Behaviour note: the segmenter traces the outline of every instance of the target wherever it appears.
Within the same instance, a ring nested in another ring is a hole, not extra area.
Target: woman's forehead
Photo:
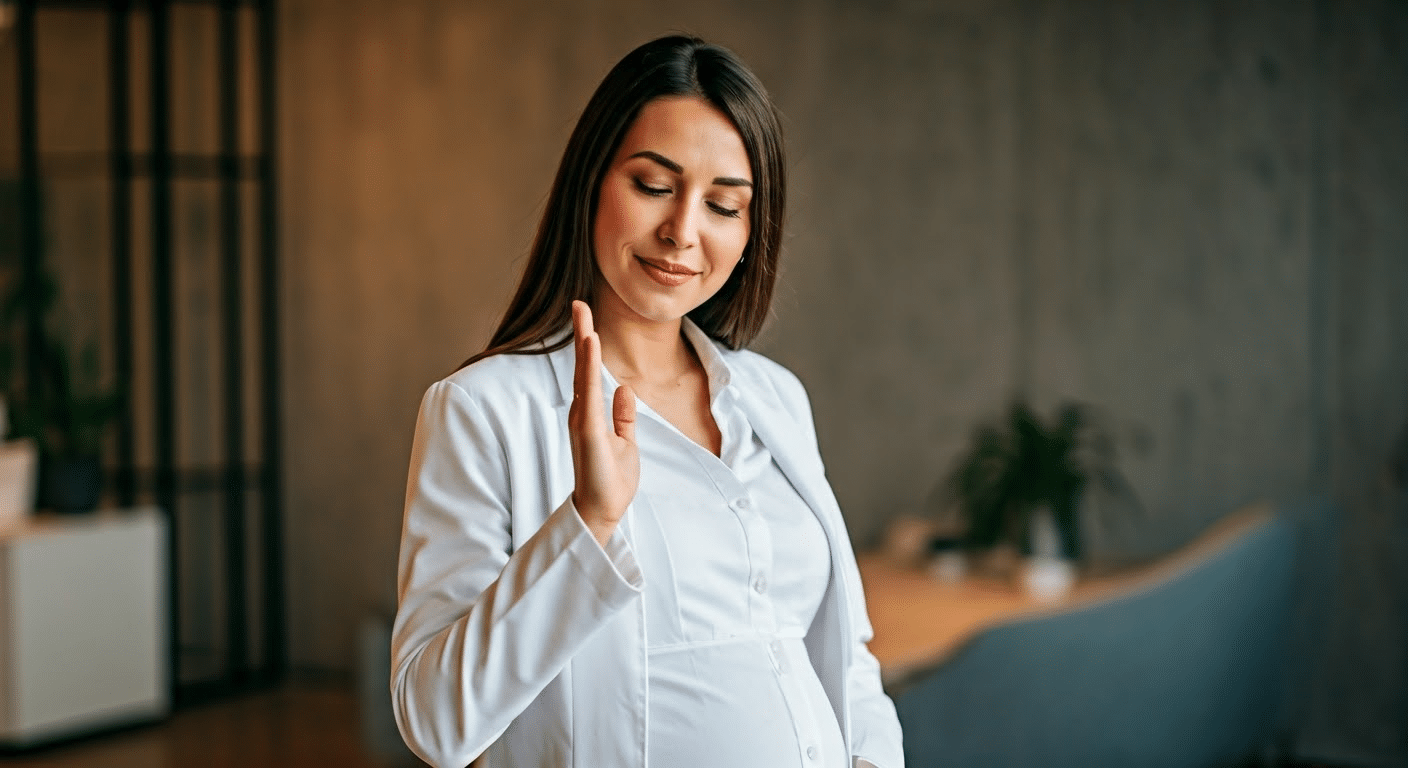
[[[624,136],[616,158],[617,164],[642,155],[653,158],[663,158],[678,167],[669,169],[675,172],[752,180],[751,167],[742,137],[727,115],[707,101],[695,96],[671,96],[654,99],[644,106]]]

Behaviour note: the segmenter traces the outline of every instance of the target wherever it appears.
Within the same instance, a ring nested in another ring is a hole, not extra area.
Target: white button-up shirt
[[[645,584],[647,650],[649,654],[649,744],[651,765],[687,768],[698,766],[844,768],[850,764],[837,720],[803,642],[830,580],[831,556],[821,523],[782,473],[737,404],[727,368],[707,339],[691,339],[708,375],[711,410],[722,435],[722,455],[715,457],[638,400],[637,439],[641,455],[641,485],[636,497],[637,533],[658,540],[636,553]],[[616,383],[604,372],[611,391]]]
[[[391,688],[397,723],[411,748],[436,768],[461,768],[477,757],[486,768],[674,768],[651,758],[660,677],[651,674],[661,653],[652,626],[663,613],[647,606],[648,594],[674,596],[682,608],[691,603],[676,586],[704,589],[717,574],[669,579],[670,590],[656,594],[642,573],[674,558],[652,504],[635,502],[604,549],[591,535],[570,501],[575,478],[567,428],[575,362],[571,345],[541,354],[499,355],[479,361],[430,386],[422,402],[412,452],[398,575],[398,610],[393,632]],[[822,530],[827,545],[816,550],[831,561],[827,578],[805,581],[825,588],[802,642],[848,753],[857,765],[903,768],[901,733],[893,706],[880,688],[879,665],[864,645],[872,637],[854,557],[819,455],[806,390],[788,370],[753,352],[724,348],[690,333],[697,350],[708,346],[726,363],[739,410]],[[755,579],[753,557],[769,550],[748,551],[748,578],[708,588],[718,600],[752,601],[785,589],[791,558],[775,546],[787,537],[769,523],[772,564]],[[781,629],[764,668],[752,677],[755,688],[790,685],[787,670],[771,671],[772,659],[790,659]],[[817,739],[795,734],[788,753],[827,759],[823,717],[816,716]],[[773,508],[755,486],[740,479],[748,494],[722,494],[771,516]],[[794,700],[817,704],[820,697],[780,693],[789,727],[807,727],[807,718],[788,708]],[[688,690],[696,696],[715,670],[696,666]],[[730,686],[727,707],[752,713],[754,704]],[[773,621],[781,628],[787,611],[773,604]]]

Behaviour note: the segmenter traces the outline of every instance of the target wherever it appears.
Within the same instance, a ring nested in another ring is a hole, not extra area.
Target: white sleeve
[[[604,549],[592,536],[568,497],[529,540],[512,553],[506,446],[481,408],[460,386],[442,381],[432,386],[421,403],[411,460],[398,569],[398,607],[392,638],[392,697],[398,727],[411,749],[433,766],[464,766],[488,748],[561,670],[593,632],[639,595],[644,583],[635,559],[619,529]]]

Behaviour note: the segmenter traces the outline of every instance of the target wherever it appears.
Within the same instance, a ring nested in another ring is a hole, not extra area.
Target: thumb
[[[629,442],[635,443],[635,429],[636,409],[634,392],[626,385],[621,385],[616,389],[613,400],[612,416],[615,434]]]

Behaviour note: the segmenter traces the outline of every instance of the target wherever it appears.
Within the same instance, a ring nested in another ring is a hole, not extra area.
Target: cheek
[[[749,241],[749,231],[747,227],[742,227],[738,231],[732,232],[728,242],[729,253],[735,266],[740,258],[741,259]]]
[[[615,225],[617,206],[616,201],[604,193],[599,199],[597,210],[593,223],[593,230],[592,235],[594,244],[601,245],[603,241],[611,239],[616,229]]]
[[[731,237],[717,243],[720,248],[719,254],[725,257],[718,260],[715,274],[711,276],[716,289],[722,286],[734,273],[742,271],[746,265],[738,263],[748,242],[746,235],[740,238]]]
[[[621,239],[631,239],[634,235],[633,231],[637,225],[637,211],[633,210],[631,203],[617,190],[604,190],[599,200],[594,237],[597,242],[613,248],[618,247]]]

